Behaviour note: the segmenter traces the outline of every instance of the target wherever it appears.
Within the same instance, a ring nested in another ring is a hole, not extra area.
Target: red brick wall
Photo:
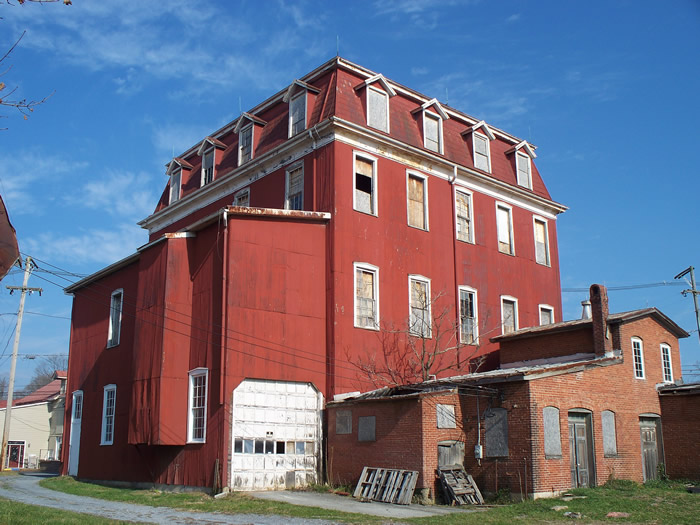
[[[501,341],[500,348],[500,361],[501,365],[515,362],[564,356],[580,353],[594,353],[593,338],[590,322],[574,330],[532,337]]]
[[[700,392],[693,395],[664,395],[660,396],[666,465],[667,474],[673,479],[700,479],[700,426]]]

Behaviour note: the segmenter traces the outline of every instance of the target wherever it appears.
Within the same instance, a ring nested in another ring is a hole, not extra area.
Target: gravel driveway
[[[292,525],[318,525],[334,523],[322,520],[283,517],[272,515],[206,513],[182,511],[166,507],[155,507],[110,501],[68,494],[43,488],[38,484],[41,479],[48,476],[43,474],[26,474],[28,475],[9,476],[0,478],[0,497],[28,504],[38,505],[76,512],[90,514],[116,520],[169,525],[184,524],[191,525],[195,524],[276,525],[283,522]]]

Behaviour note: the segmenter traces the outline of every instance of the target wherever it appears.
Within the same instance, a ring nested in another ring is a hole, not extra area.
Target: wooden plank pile
[[[418,471],[368,467],[364,467],[362,474],[354,492],[353,496],[359,499],[406,505],[410,504],[413,496],[418,476]]]
[[[472,504],[473,505],[479,504],[484,505],[484,500],[478,488],[471,475],[467,474],[463,467],[453,466],[455,467],[442,467],[438,468],[438,472],[442,488],[446,498],[447,503],[454,505]]]

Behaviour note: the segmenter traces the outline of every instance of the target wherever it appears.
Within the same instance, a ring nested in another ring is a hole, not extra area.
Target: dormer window
[[[474,164],[475,168],[480,169],[487,172],[491,172],[490,145],[488,137],[476,132],[473,135]]]
[[[291,137],[306,129],[306,101],[305,92],[303,91],[291,99],[289,106],[289,136]]]
[[[536,156],[532,147],[525,141],[523,141],[506,151],[506,154],[514,153],[517,184],[528,189],[532,189],[532,183],[531,162]]]
[[[443,121],[450,118],[436,99],[432,99],[424,104],[412,111],[412,113],[422,112],[422,122],[424,143],[424,147],[429,150],[442,154],[443,152]],[[429,110],[428,108],[432,108],[435,112]]]
[[[170,187],[169,204],[172,204],[179,200],[180,196],[181,188],[181,168],[177,167],[171,172],[170,177]]]
[[[214,149],[212,148],[206,151],[205,151],[202,157],[201,187],[212,182],[214,173]]]
[[[368,87],[367,96],[367,124],[371,127],[389,133],[389,97],[387,93],[373,87]]]
[[[167,167],[166,173],[169,178],[169,204],[173,204],[181,198],[182,194],[182,190],[183,178],[186,182],[189,178],[190,172],[193,167],[190,163],[181,158],[176,157],[166,165]]]
[[[251,124],[241,130],[239,134],[239,166],[252,159],[252,154],[253,124]]]

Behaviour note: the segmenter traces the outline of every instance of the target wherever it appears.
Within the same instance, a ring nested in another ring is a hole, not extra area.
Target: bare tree
[[[62,371],[67,369],[68,360],[67,356],[57,355],[50,355],[48,356],[36,356],[42,359],[37,364],[32,377],[26,388],[26,392],[30,393],[44,386],[52,381],[55,371],[61,370]]]
[[[467,373],[476,370],[483,362],[483,356],[477,356],[480,346],[479,339],[471,340],[464,329],[468,322],[466,317],[460,323],[450,299],[443,292],[429,298],[425,289],[417,288],[411,292],[413,305],[409,317],[402,326],[397,327],[392,324],[381,323],[377,335],[378,340],[377,351],[361,357],[353,358],[346,348],[346,358],[358,371],[360,376],[370,381],[375,387],[404,385],[428,380],[447,371],[452,371],[456,374]]]

